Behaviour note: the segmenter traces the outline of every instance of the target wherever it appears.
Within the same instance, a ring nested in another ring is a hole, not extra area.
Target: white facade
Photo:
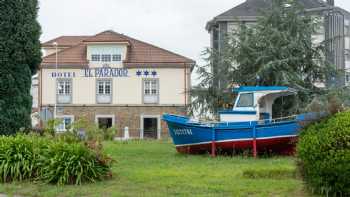
[[[98,104],[96,97],[97,92],[96,88],[96,84],[99,79],[110,79],[112,82],[112,102],[109,104],[118,105],[143,105],[143,80],[148,79],[158,79],[159,83],[159,102],[156,104],[165,105],[185,105],[186,101],[185,102],[186,97],[185,92],[189,87],[189,83],[185,84],[185,81],[189,79],[190,71],[187,67],[187,71],[183,68],[160,68],[154,69],[142,68],[138,69],[135,68],[131,69],[127,69],[127,77],[85,77],[85,69],[58,69],[58,72],[54,69],[42,69],[41,73],[42,87],[41,105],[53,105],[56,101],[57,79],[70,79],[72,82],[72,101],[68,104],[83,105],[91,105]],[[137,71],[146,72],[156,72],[158,76],[137,76]],[[53,77],[55,73],[62,73],[62,77]],[[119,65],[114,65],[110,68],[120,68]],[[63,77],[65,73],[67,77]],[[93,67],[97,65],[90,65]]]

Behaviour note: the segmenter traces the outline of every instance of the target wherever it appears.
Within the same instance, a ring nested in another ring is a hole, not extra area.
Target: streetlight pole
[[[55,92],[56,97],[55,95],[56,100],[55,98],[54,111],[54,119],[56,119],[57,115],[57,79],[58,75],[57,77],[58,69],[58,44],[59,43],[55,42],[53,44],[55,47],[55,64],[56,80],[56,88],[54,88]]]

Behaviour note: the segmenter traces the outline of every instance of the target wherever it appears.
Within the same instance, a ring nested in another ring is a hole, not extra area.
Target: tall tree
[[[200,84],[192,90],[193,97],[192,110],[203,112],[216,112],[218,108],[224,107],[226,102],[233,102],[225,99],[232,93],[226,90],[233,85],[284,85],[295,88],[299,91],[297,99],[291,101],[298,101],[296,106],[300,109],[310,102],[316,93],[320,93],[322,90],[315,86],[316,82],[325,82],[329,73],[333,72],[332,66],[325,61],[324,54],[324,43],[315,44],[312,39],[312,35],[316,33],[320,25],[318,18],[307,14],[303,8],[296,1],[288,0],[273,0],[270,9],[263,11],[256,24],[247,26],[242,22],[237,30],[227,35],[227,40],[223,48],[221,48],[220,53],[212,50],[208,50],[209,57],[208,62],[209,66],[200,66],[197,68],[200,78]],[[216,77],[221,82],[219,89],[215,84]],[[215,74],[205,67],[216,67]],[[225,87],[226,91],[221,90]]]
[[[36,71],[41,61],[41,48],[39,38],[41,33],[41,29],[37,20],[38,4],[38,0],[0,0],[0,134],[12,134],[23,128],[30,128],[31,124],[31,118],[32,96],[30,95],[31,81],[31,77]]]

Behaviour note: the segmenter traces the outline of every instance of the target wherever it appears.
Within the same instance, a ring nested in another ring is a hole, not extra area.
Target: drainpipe
[[[55,64],[56,80],[56,87],[54,88],[55,90],[55,96],[56,98],[54,106],[54,119],[56,119],[57,113],[57,88],[56,90],[57,86],[57,80],[58,64],[58,44],[59,43],[55,42],[52,44],[54,45],[56,50],[55,51],[56,55],[55,53]]]

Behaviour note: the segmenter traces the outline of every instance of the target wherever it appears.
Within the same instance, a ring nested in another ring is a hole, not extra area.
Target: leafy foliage
[[[316,82],[326,82],[329,77],[328,74],[334,73],[334,67],[329,64],[325,59],[324,50],[324,43],[316,44],[312,42],[312,36],[317,30],[319,26],[319,20],[306,14],[304,9],[298,5],[297,1],[279,0],[274,0],[270,9],[266,10],[258,20],[256,24],[239,24],[236,30],[226,35],[227,39],[222,44],[219,51],[212,49],[206,50],[207,59],[208,65],[202,66],[197,66],[200,82],[192,91],[193,100],[192,105],[192,110],[202,113],[210,112],[214,113],[219,109],[231,104],[231,93],[230,88],[235,85],[284,85],[298,89],[298,98],[289,98],[297,108],[292,110],[297,110],[304,109],[307,104],[317,95],[323,93],[319,88],[315,86]]]
[[[25,179],[35,177],[37,169],[36,163],[38,156],[38,150],[34,144],[33,138],[22,136],[24,135],[19,135],[15,137],[3,137],[5,136],[0,137],[0,182],[8,182],[18,180],[20,181]]]
[[[100,180],[104,177],[109,173],[111,160],[99,160],[99,159],[95,152],[91,151],[85,146],[81,144],[77,143],[68,144],[62,141],[58,141],[58,142],[50,144],[47,150],[41,155],[39,160],[40,172],[40,179],[45,181],[49,183],[66,184],[80,184],[83,182],[95,182],[96,180]]]
[[[39,39],[41,32],[40,26],[37,20],[38,0],[2,0],[0,3],[0,16],[1,20],[0,25],[0,96],[0,134],[12,134],[20,130],[20,128],[31,128],[31,121],[30,117],[32,104],[32,98],[30,94],[31,80],[31,76],[36,72],[37,68],[41,61],[41,48]]]
[[[0,137],[0,182],[20,181],[26,179],[34,179],[56,184],[81,184],[85,182],[95,182],[111,175],[110,168],[112,164],[113,160],[102,152],[102,145],[98,143],[93,146],[87,143],[68,142],[60,138],[42,137],[36,134],[28,135],[4,136]]]
[[[332,194],[342,196],[346,196],[350,195],[350,135],[350,111],[339,113],[332,117],[310,126],[303,131],[297,146],[297,151],[300,162],[300,169],[308,185],[316,191],[327,195]]]
[[[113,140],[115,136],[117,133],[117,129],[115,127],[111,127],[111,128],[104,129],[103,134],[104,132],[104,140]]]

